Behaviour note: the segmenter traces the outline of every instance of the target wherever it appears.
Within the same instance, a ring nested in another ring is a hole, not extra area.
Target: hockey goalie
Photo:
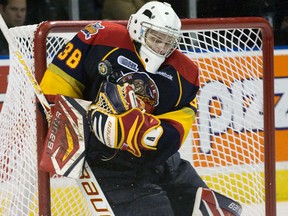
[[[86,160],[103,191],[115,215],[136,216],[150,215],[177,216],[199,215],[210,216],[214,215],[237,216],[241,214],[241,206],[236,202],[209,189],[189,161],[182,159],[178,151],[189,133],[197,111],[196,95],[199,89],[198,69],[192,60],[176,49],[179,42],[181,21],[168,3],[152,1],[146,4],[130,17],[127,27],[112,22],[98,21],[90,24],[76,34],[59,52],[48,67],[41,82],[41,87],[46,95],[55,97],[51,102],[55,104],[54,113],[45,143],[41,164],[43,169],[49,168],[52,172],[71,177],[81,174],[81,164]],[[80,100],[90,101],[84,103]]]

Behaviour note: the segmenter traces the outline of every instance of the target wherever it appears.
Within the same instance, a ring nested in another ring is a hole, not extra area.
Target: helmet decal
[[[151,10],[147,10],[147,8],[143,13],[143,15],[146,15],[150,20],[152,18],[152,14]]]

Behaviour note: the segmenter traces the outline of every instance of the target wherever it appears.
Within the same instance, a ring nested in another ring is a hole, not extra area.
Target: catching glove
[[[89,109],[96,109],[100,111],[101,110],[106,113],[119,114],[120,114],[132,108],[137,107],[141,109],[145,109],[145,103],[140,99],[136,96],[132,85],[126,83],[122,86],[108,82],[103,82],[100,88],[98,95],[94,101],[90,105]]]

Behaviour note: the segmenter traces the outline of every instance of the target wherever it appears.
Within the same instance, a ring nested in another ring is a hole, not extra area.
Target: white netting
[[[33,41],[35,32],[37,25],[9,29],[15,37],[21,56],[17,56],[11,54],[9,74],[9,81],[4,103],[0,117],[0,125],[1,125],[0,138],[0,215],[14,216],[25,215],[38,215],[39,210],[38,203],[37,147],[36,142],[36,100],[33,88],[28,77],[25,73],[23,66],[19,61],[19,57],[25,61],[28,66],[30,71],[34,74]],[[53,178],[51,181],[51,194],[52,198],[51,205],[51,211],[53,215],[92,215],[82,194],[75,180],[67,178]],[[72,35],[66,34],[64,38],[58,36],[52,36],[47,39],[47,58],[48,64],[52,59],[52,57],[65,42],[65,40],[70,39]],[[74,198],[68,199],[64,197],[71,196],[72,193]]]
[[[265,195],[264,180],[263,95],[263,84],[262,79],[263,67],[262,38],[260,29],[232,29],[211,30],[183,31],[182,43],[178,46],[186,55],[193,59],[200,69],[200,81],[201,89],[198,96],[199,108],[196,124],[192,128],[189,136],[181,150],[181,155],[193,164],[204,179],[212,188],[237,200],[244,206],[244,215],[265,215],[264,205]],[[8,88],[0,118],[1,129],[0,136],[0,215],[38,215],[37,181],[35,103],[35,97],[31,86],[15,56],[12,56]],[[91,215],[86,202],[79,188],[74,180],[63,178],[52,178],[51,183],[51,207],[53,215]],[[33,56],[33,45],[32,40],[36,26],[14,28],[13,33],[30,68],[34,73]],[[74,34],[66,33],[63,26],[63,32],[50,34],[46,41],[47,47],[47,59],[49,63],[62,44]]]
[[[264,202],[265,198],[264,169],[264,140],[263,125],[264,121],[263,110],[263,79],[262,44],[261,31],[257,29],[228,29],[224,30],[202,30],[184,34],[184,43],[179,46],[200,68],[200,90],[198,96],[198,115],[190,136],[181,150],[182,156],[192,162],[209,186],[241,203],[245,206],[243,215],[265,215]]]
[[[5,98],[5,103],[3,106],[0,117],[0,126],[1,130],[0,135],[0,201],[1,205],[0,212],[1,215],[28,215],[31,204],[37,201],[37,162],[36,157],[37,153],[36,144],[36,127],[35,98],[34,91],[30,84],[29,80],[23,72],[23,68],[15,55],[11,55],[8,86]],[[26,44],[32,44],[27,37],[25,40],[18,40],[21,47],[21,53],[26,60],[30,70],[33,70],[33,59],[31,59],[31,47]],[[28,27],[22,30],[27,31],[27,35],[33,36],[34,27],[32,28]]]

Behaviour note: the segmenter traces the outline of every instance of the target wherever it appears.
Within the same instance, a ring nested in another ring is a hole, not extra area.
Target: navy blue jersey
[[[198,77],[198,70],[194,63],[186,56],[177,50],[168,57],[155,74],[150,73],[145,70],[145,64],[140,57],[134,44],[125,26],[109,22],[102,22],[98,21],[85,27],[84,29],[78,32],[76,36],[64,46],[55,57],[47,69],[40,85],[43,91],[52,102],[53,95],[60,94],[76,98],[80,98],[91,101],[95,99],[101,84],[104,80],[121,84],[127,82],[135,86],[135,92],[145,103],[151,107],[148,111],[161,121],[161,125],[164,131],[157,145],[157,150],[150,151],[146,150],[142,150],[142,156],[138,158],[126,151],[120,151],[113,149],[107,147],[98,141],[91,131],[87,158],[93,163],[116,167],[152,166],[160,164],[167,160],[171,155],[178,151],[187,136],[195,117],[196,110],[195,97],[199,88]],[[112,74],[106,78],[100,75],[98,69],[99,63],[104,60],[110,63],[113,70]],[[103,158],[111,158],[110,160],[103,162]]]

